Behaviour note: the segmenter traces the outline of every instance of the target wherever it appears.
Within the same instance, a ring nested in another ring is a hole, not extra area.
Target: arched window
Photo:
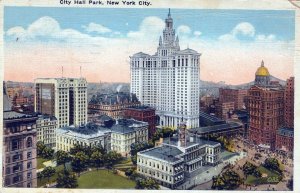
[[[28,138],[27,139],[27,148],[32,147],[32,138],[30,137]]]

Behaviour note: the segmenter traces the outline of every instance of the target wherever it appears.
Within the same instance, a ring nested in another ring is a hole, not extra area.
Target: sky
[[[82,76],[87,78],[88,82],[130,82],[129,56],[141,51],[150,54],[155,54],[158,45],[158,41],[164,27],[164,20],[167,16],[169,9],[152,9],[80,8],[4,7],[4,74],[5,80],[32,82],[35,78],[48,77],[61,77],[63,68],[63,76],[68,77],[80,77],[80,67]],[[201,53],[200,62],[200,80],[219,82],[224,81],[229,84],[239,84],[253,81],[256,69],[260,66],[261,61],[264,60],[265,65],[269,70],[270,74],[284,80],[293,75],[295,32],[295,11],[243,10],[171,9],[171,13],[174,23],[174,27],[179,37],[181,49],[190,48]]]

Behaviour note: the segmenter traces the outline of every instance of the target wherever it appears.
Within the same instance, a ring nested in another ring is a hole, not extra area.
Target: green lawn
[[[110,189],[134,189],[135,185],[135,182],[126,178],[123,177],[116,174],[113,174],[112,171],[104,170],[95,170],[81,175],[78,179],[78,188],[91,188]]]
[[[271,171],[266,168],[262,166],[261,166],[257,169],[262,173],[264,173],[268,175],[267,177],[256,178],[255,176],[251,175],[248,176],[245,182],[245,184],[253,185],[266,184],[272,184],[280,182],[280,175],[277,173],[273,171]]]
[[[37,169],[40,169],[45,167],[43,164],[43,162],[50,161],[47,159],[41,158],[37,158]]]

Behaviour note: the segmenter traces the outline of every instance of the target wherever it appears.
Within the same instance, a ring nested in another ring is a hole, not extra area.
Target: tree
[[[133,169],[130,168],[126,170],[125,173],[126,176],[129,177],[133,174]]]
[[[37,144],[37,155],[41,157],[42,157],[42,155],[43,151],[46,147],[42,141],[38,141]]]
[[[218,176],[213,178],[213,180],[212,189],[225,190],[233,190],[240,186],[242,180],[241,179],[240,177],[235,171],[231,170],[227,170],[222,174],[218,175]]]
[[[139,142],[131,144],[131,148],[130,152],[131,156],[131,159],[134,165],[135,164],[136,166],[136,161],[137,153],[144,150],[154,147],[155,146],[151,143],[143,142]]]
[[[138,164],[137,163],[137,155],[133,155],[135,156],[131,156],[131,160],[134,165]]]
[[[57,187],[60,188],[76,188],[78,185],[77,178],[75,174],[73,173],[71,173],[66,170],[65,170],[62,172],[58,173],[57,183]]]
[[[280,173],[282,173],[282,170],[281,172],[279,161],[275,158],[267,158],[266,160],[265,158],[264,166],[268,169],[270,169],[276,171]]]
[[[256,166],[249,162],[246,162],[243,166],[243,168],[242,168],[245,175],[246,176],[250,175],[254,175],[256,177],[261,177],[262,175],[261,173]]]
[[[42,172],[38,172],[37,174],[37,178],[41,181],[41,180],[43,177]]]
[[[79,145],[80,144],[75,144],[70,150],[70,154],[73,155],[74,155],[79,152],[83,152],[84,151],[83,146]]]
[[[105,158],[106,162],[107,163],[112,166],[113,165],[119,161],[120,161],[122,157],[123,156],[115,151],[110,151],[110,152],[106,154]]]
[[[151,178],[146,178],[148,179],[140,179],[136,181],[136,189],[145,189],[156,190],[160,189],[160,187],[157,181]]]
[[[91,165],[95,166],[97,169],[103,165],[103,157],[101,153],[97,150],[96,151],[92,153],[90,160],[92,164]]]
[[[49,179],[47,179],[47,180],[49,184],[50,178],[50,177],[54,175],[56,171],[53,167],[49,166],[47,167],[45,167],[41,173],[42,176]]]
[[[51,159],[53,158],[54,150],[50,148],[45,145],[44,144],[43,142],[39,141],[37,143],[37,155],[40,157],[47,159]]]
[[[92,147],[92,152],[98,151],[103,155],[107,153],[107,151],[104,147],[103,149],[103,146],[100,144],[97,145]]]
[[[67,152],[60,150],[56,152],[56,156],[57,164],[59,165],[63,164],[64,166],[64,170],[66,170],[66,163],[72,160],[71,159],[71,158]]]
[[[42,152],[42,157],[46,159],[52,159],[54,154],[54,150],[48,147],[45,147]]]
[[[79,153],[76,153],[74,157],[72,159],[71,165],[74,172],[78,173],[79,176],[80,174],[80,172],[84,171],[87,167],[89,159],[89,158],[86,154],[82,152],[77,152]]]

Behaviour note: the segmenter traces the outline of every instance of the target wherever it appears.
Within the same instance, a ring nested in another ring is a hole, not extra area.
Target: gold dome
[[[261,67],[258,68],[256,72],[256,75],[259,76],[270,76],[268,69],[265,67],[264,68],[264,63],[262,60]]]

